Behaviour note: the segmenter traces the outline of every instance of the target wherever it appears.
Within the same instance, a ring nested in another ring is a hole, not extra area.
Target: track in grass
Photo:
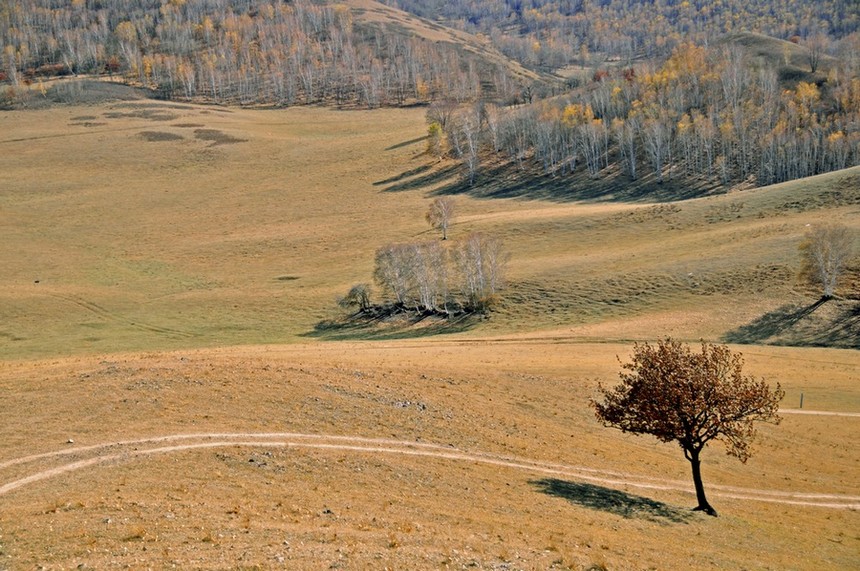
[[[93,466],[157,454],[235,446],[328,450],[361,454],[417,456],[485,464],[504,468],[578,479],[610,486],[624,486],[689,493],[693,493],[688,484],[680,481],[651,478],[634,474],[544,462],[518,457],[464,451],[448,446],[429,443],[350,436],[292,433],[204,433],[200,434],[182,434],[123,441],[67,449],[22,457],[0,462],[0,471],[17,466],[41,462],[62,461],[69,457],[76,459],[48,467],[41,467],[25,476],[18,476],[0,485],[0,496],[27,485]],[[828,493],[808,493],[754,489],[711,485],[715,496],[800,506],[839,509],[860,509],[860,497]]]

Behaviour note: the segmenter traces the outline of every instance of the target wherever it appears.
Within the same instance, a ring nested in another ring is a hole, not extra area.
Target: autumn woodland
[[[35,96],[19,87],[55,75],[108,73],[172,99],[246,105],[324,104],[369,107],[430,103],[453,108],[430,116],[432,136],[446,139],[434,151],[463,159],[470,183],[484,162],[502,160],[559,177],[580,170],[595,179],[609,176],[648,177],[659,184],[668,176],[705,188],[745,184],[766,185],[860,164],[860,45],[856,4],[835,2],[813,11],[802,3],[784,8],[789,24],[765,2],[696,7],[687,2],[651,19],[654,29],[632,24],[642,17],[642,4],[610,5],[596,12],[585,3],[547,3],[537,7],[445,4],[432,15],[454,18],[454,23],[484,32],[491,46],[538,74],[535,79],[448,41],[433,41],[410,34],[407,26],[372,26],[344,3],[192,2],[76,2],[55,6],[34,1],[9,3],[0,14],[6,101]],[[758,38],[736,32],[737,21],[776,38]],[[579,65],[585,73],[564,80],[552,73]],[[504,42],[511,35],[533,47],[525,52]],[[402,7],[427,15],[429,6],[404,2]]]

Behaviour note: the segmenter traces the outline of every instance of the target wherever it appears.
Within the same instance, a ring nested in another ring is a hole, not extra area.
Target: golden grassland
[[[148,102],[128,102],[89,108],[60,107],[38,112],[11,112],[0,115],[3,231],[0,354],[11,357],[295,341],[331,314],[335,299],[355,283],[371,280],[373,252],[385,243],[436,238],[422,218],[433,192],[446,181],[419,174],[440,169],[423,154],[423,109],[341,112],[307,108],[287,110],[237,110]],[[797,283],[798,243],[808,224],[832,219],[858,227],[858,173],[856,169],[795,183],[690,201],[652,205],[611,202],[578,204],[517,200],[483,200],[461,195],[452,239],[476,230],[500,236],[510,253],[510,289],[496,315],[480,329],[494,334],[553,329],[597,339],[653,338],[655,333],[691,338],[714,338],[786,303],[813,303],[816,294]],[[660,331],[653,331],[651,318],[660,320]]]
[[[432,337],[439,327],[316,330],[315,324],[336,315],[335,300],[356,282],[370,281],[374,250],[389,242],[436,238],[422,217],[448,166],[425,157],[423,109],[345,112],[319,109],[243,110],[144,101],[0,113],[0,233],[0,358],[0,439],[0,568],[318,568],[652,569],[846,569],[860,566],[858,511],[784,503],[817,501],[768,492],[836,496],[842,504],[860,501],[858,442],[860,358],[856,350],[742,345],[749,372],[786,388],[785,409],[803,408],[848,416],[786,414],[781,426],[763,426],[755,456],[744,466],[713,447],[705,457],[705,484],[721,518],[692,514],[688,467],[678,448],[599,427],[587,405],[598,379],[612,383],[632,341],[666,336],[715,340],[786,304],[811,305],[816,293],[797,282],[798,242],[808,224],[835,220],[860,229],[858,168],[791,184],[675,203],[559,202],[458,197],[459,216],[450,233],[453,239],[475,230],[500,236],[510,252],[509,287],[491,318]],[[199,436],[89,448],[96,445],[178,435]],[[848,273],[846,292],[856,285],[856,273]]]
[[[222,442],[216,447],[143,454],[148,449],[187,442],[142,443],[98,450],[100,456],[120,456],[4,492],[0,542],[9,568],[130,567],[229,568],[438,568],[583,569],[599,563],[610,569],[848,569],[857,565],[858,511],[767,502],[769,492],[788,492],[860,498],[856,433],[860,418],[786,414],[780,427],[764,426],[754,457],[744,466],[712,447],[705,459],[706,485],[721,518],[688,512],[695,498],[689,492],[640,487],[669,482],[689,490],[688,465],[676,447],[598,427],[587,404],[598,378],[613,380],[616,354],[627,355],[625,345],[516,342],[415,340],[367,343],[325,343],[72,358],[7,364],[0,386],[14,410],[4,415],[4,459],[146,437],[215,433],[222,437],[188,439],[195,443]],[[785,384],[788,407],[796,407],[801,389],[810,408],[858,411],[857,352],[816,349],[757,348],[747,354],[749,370]],[[466,460],[358,449],[282,447],[271,444],[301,438],[227,438],[230,433],[299,433],[376,438],[443,446],[443,452],[481,453],[584,468],[573,473],[549,473]],[[82,451],[2,468],[3,484],[95,455]]]

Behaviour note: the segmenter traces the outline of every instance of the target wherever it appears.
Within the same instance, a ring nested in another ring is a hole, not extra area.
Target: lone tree
[[[427,221],[433,228],[437,228],[442,230],[443,240],[447,240],[447,229],[453,220],[455,212],[455,200],[451,197],[438,197],[431,204],[425,217]]]
[[[668,338],[655,347],[646,343],[634,345],[632,362],[622,365],[621,384],[612,388],[598,387],[603,402],[592,400],[597,418],[603,425],[618,428],[625,432],[653,435],[663,442],[678,442],[691,466],[698,503],[696,509],[713,516],[718,515],[706,498],[701,476],[700,453],[711,440],[722,440],[729,454],[744,462],[750,457],[750,445],[755,435],[754,420],[779,424],[778,405],[784,394],[779,385],[773,390],[763,381],[742,374],[742,357],[724,345],[714,345],[703,342],[701,352],[693,353],[689,346]]]
[[[800,246],[802,260],[801,275],[811,282],[822,286],[824,299],[829,299],[834,297],[838,280],[844,269],[846,262],[852,257],[853,243],[853,237],[850,231],[846,226],[838,225],[823,225],[811,228],[806,234]]]

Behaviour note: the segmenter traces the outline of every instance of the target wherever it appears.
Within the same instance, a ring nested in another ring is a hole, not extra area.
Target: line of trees
[[[494,90],[499,97],[512,98],[519,88],[503,67],[484,70],[471,55],[458,52],[454,46],[428,41],[388,29],[355,23],[348,6],[299,0],[287,3],[258,0],[117,0],[113,2],[22,0],[0,4],[0,79],[15,85],[38,76],[62,73],[117,73],[136,83],[160,90],[166,97],[201,98],[221,103],[292,105],[323,102],[377,106],[429,101],[442,95],[461,101],[476,99],[483,90]]]
[[[431,137],[445,142],[434,147],[465,162],[469,179],[474,180],[481,157],[509,161],[521,168],[533,166],[546,174],[563,175],[585,170],[594,179],[622,174],[632,180],[651,175],[658,184],[668,176],[686,181],[727,185],[750,183],[766,185],[860,164],[860,58],[848,59],[832,69],[824,84],[800,82],[792,88],[783,87],[773,69],[750,62],[741,48],[733,45],[708,48],[688,44],[677,48],[663,65],[650,69],[628,70],[597,76],[594,83],[567,96],[509,109],[485,104],[446,110],[438,103],[428,113]]]
[[[474,233],[445,247],[441,241],[431,241],[389,244],[378,249],[375,256],[374,280],[381,290],[382,303],[375,305],[371,302],[371,286],[367,284],[356,284],[339,303],[343,307],[354,308],[363,313],[385,313],[410,312],[422,315],[449,315],[487,311],[497,301],[499,292],[503,287],[507,256],[500,241],[496,238],[478,233]]]

